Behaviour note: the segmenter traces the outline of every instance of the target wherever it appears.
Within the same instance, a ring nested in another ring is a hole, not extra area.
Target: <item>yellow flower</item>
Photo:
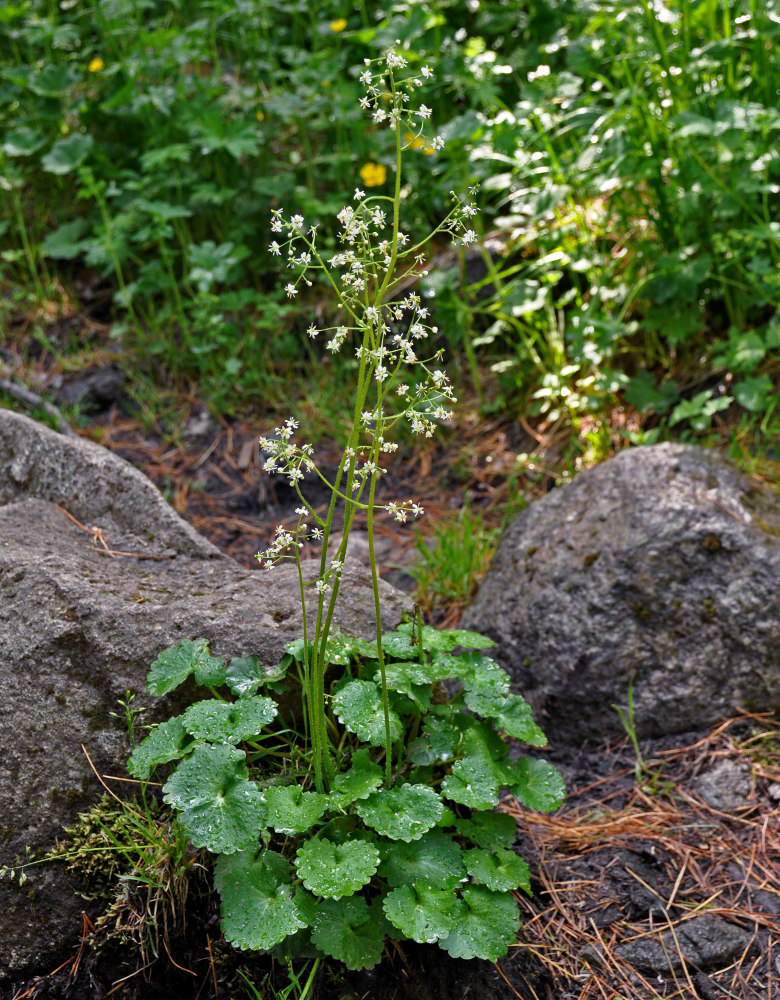
[[[262,122],[265,118],[264,112],[262,110],[258,110],[255,116],[257,121]]]
[[[386,167],[382,164],[366,163],[360,170],[360,176],[366,187],[372,187],[379,186],[385,183],[387,174]]]
[[[343,31],[347,26],[347,20],[343,18],[340,18],[330,22],[330,27],[331,31],[338,33]]]
[[[104,67],[104,61],[99,57],[94,57],[88,65],[88,71],[91,73],[95,73],[101,71]]]

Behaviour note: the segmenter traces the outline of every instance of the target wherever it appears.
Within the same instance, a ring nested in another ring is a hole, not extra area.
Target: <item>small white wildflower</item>
[[[426,79],[429,79],[433,77],[433,72],[428,65],[422,67],[420,71],[422,76]]]
[[[431,141],[431,146],[436,152],[444,148],[445,142],[444,138],[441,136],[437,136]]]
[[[297,289],[295,285],[289,282],[285,287],[285,291],[288,297],[291,298],[297,295]]]
[[[462,236],[461,241],[464,246],[477,242],[477,233],[473,230],[466,230]]]
[[[297,214],[291,217],[291,226],[297,230],[301,230],[304,223],[304,219],[302,215]]]
[[[319,332],[314,325],[310,325],[307,330],[308,336],[313,339],[317,337]]]
[[[358,188],[356,188],[354,194],[354,200],[360,200],[365,198],[365,192]]]
[[[424,105],[421,105],[416,113],[421,119],[425,120],[430,118],[432,114],[432,109]]]
[[[277,241],[273,241],[269,246],[269,250],[272,254],[277,255],[281,255],[281,248]]]
[[[399,384],[396,389],[396,394],[400,396],[404,396],[408,392],[409,388],[408,384]]]

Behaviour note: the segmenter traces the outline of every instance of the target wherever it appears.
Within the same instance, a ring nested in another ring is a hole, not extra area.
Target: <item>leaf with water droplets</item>
[[[185,746],[190,740],[181,716],[176,716],[155,727],[134,750],[128,762],[128,770],[131,775],[143,781],[147,780],[156,766],[181,758],[187,752]]]
[[[226,676],[223,659],[210,656],[208,640],[200,639],[193,641],[188,641],[164,651],[153,662],[148,677],[147,688],[151,694],[162,695],[174,689],[193,674],[198,684],[211,687],[224,683]]]
[[[412,841],[417,840],[438,823],[443,811],[443,806],[437,793],[429,786],[408,784],[390,789],[384,788],[374,793],[367,799],[358,803],[356,810],[364,823],[382,835],[395,840]]]
[[[253,852],[243,852],[219,858],[215,867],[214,881],[221,898],[222,931],[229,942],[239,949],[268,950],[307,925],[303,909],[297,902],[290,880],[290,865],[282,856],[266,849],[255,858]]]
[[[384,911],[389,920],[408,937],[420,943],[432,943],[449,935],[456,923],[460,909],[463,905],[452,890],[443,890],[429,886],[424,882],[416,882],[411,885],[404,885],[389,892],[383,902]]]
[[[190,757],[182,762],[163,788],[164,801],[179,811],[182,829],[196,847],[205,847],[215,853],[228,854],[243,850],[257,843],[259,834],[264,825],[266,809],[256,784],[249,781],[245,754],[236,748],[225,744],[199,744]]]
[[[453,888],[465,874],[461,848],[446,834],[433,830],[413,842],[395,841],[384,846],[384,856],[379,872],[391,887],[411,884],[419,881],[435,888]]]
[[[463,891],[463,907],[459,910],[456,924],[448,936],[440,941],[440,946],[454,957],[466,959],[477,958],[495,961],[506,954],[510,944],[515,941],[519,927],[518,903],[510,893],[493,892],[481,886],[472,886]]]
[[[337,844],[323,838],[312,838],[299,849],[297,855],[297,871],[307,889],[316,895],[336,899],[350,895],[369,882],[377,870],[380,855],[376,847],[363,841],[355,841]]]
[[[276,703],[270,698],[256,695],[242,698],[233,704],[215,699],[204,700],[193,705],[184,713],[183,719],[188,732],[197,738],[203,740],[236,744],[259,735],[263,727],[275,718],[277,711]]]
[[[329,805],[336,808],[342,809],[359,799],[365,799],[382,784],[383,776],[382,768],[370,759],[368,748],[362,748],[352,753],[351,767],[349,771],[337,774],[334,778],[329,797]]]
[[[513,763],[514,781],[508,783],[511,792],[528,808],[544,812],[555,810],[561,805],[565,796],[565,785],[562,777],[555,767],[544,760],[521,758]]]
[[[278,832],[290,834],[303,833],[310,829],[324,814],[327,804],[327,797],[323,794],[315,792],[305,792],[300,785],[289,785],[287,786],[273,786],[266,789],[263,794],[267,807],[267,824]]]
[[[385,721],[381,692],[377,685],[370,681],[354,680],[344,685],[333,698],[333,711],[346,728],[357,735],[359,739],[375,746],[383,746],[386,740]],[[389,715],[390,736],[392,741],[400,739],[403,729],[400,719],[394,711],[390,710]]]
[[[511,850],[498,848],[495,852],[476,849],[465,851],[464,856],[467,871],[475,880],[493,891],[502,892],[522,888],[531,896],[529,868],[525,861]]]
[[[342,962],[351,970],[371,968],[380,961],[384,946],[384,932],[381,922],[377,921],[362,897],[352,896],[339,900],[326,900],[319,909],[317,920],[312,935],[312,943],[324,953]]]
[[[484,849],[493,850],[500,847],[511,848],[517,836],[517,824],[515,819],[507,813],[488,811],[473,811],[469,819],[459,819],[454,823],[459,834],[468,838],[471,842]]]

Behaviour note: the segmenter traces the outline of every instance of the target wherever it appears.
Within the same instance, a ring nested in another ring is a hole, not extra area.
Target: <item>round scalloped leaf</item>
[[[222,931],[229,942],[239,949],[268,950],[307,925],[301,907],[297,905],[290,879],[290,865],[282,856],[271,851],[262,851],[256,860],[251,853],[243,852],[219,858],[215,867],[214,881],[221,898]]]
[[[517,694],[511,694],[505,699],[504,704],[500,711],[492,717],[498,727],[502,729],[510,736],[532,746],[540,747],[547,745],[547,739],[544,733],[534,720],[530,706],[522,696]]]
[[[327,805],[327,796],[317,792],[304,792],[299,784],[266,788],[263,794],[267,807],[267,825],[281,833],[294,834],[306,832],[323,816]]]
[[[511,848],[517,836],[517,822],[510,814],[499,812],[484,812],[474,811],[469,819],[461,819],[456,821],[455,825],[458,833],[483,849],[492,850],[500,847]]]
[[[519,927],[518,905],[511,893],[497,893],[480,886],[472,886],[463,891],[463,907],[459,910],[457,922],[450,934],[438,943],[453,957],[466,959],[479,958],[494,961],[505,955],[510,945],[515,941]]]
[[[419,737],[410,744],[407,750],[407,757],[412,763],[422,766],[440,762],[445,762],[453,758],[456,749],[461,739],[461,733],[451,722],[448,718],[429,715],[424,718],[422,731]]]
[[[297,852],[297,871],[307,889],[318,896],[336,899],[353,894],[370,881],[377,869],[379,861],[379,851],[373,845],[360,841],[337,844],[322,838],[313,838],[304,844]]]
[[[473,849],[463,853],[467,871],[475,880],[489,889],[499,892],[505,892],[519,888],[531,895],[529,868],[525,861],[511,850],[499,848],[494,853],[486,850]]]
[[[188,641],[164,651],[156,658],[151,667],[147,682],[149,692],[156,695],[162,695],[176,688],[193,673],[198,684],[213,687],[225,682],[226,675],[223,660],[210,655],[207,639],[199,639],[194,641]]]
[[[565,785],[562,777],[555,767],[544,760],[528,758],[519,758],[514,764],[514,782],[508,782],[511,793],[530,809],[547,812],[557,809],[561,804],[565,796]]]
[[[408,784],[400,787],[379,790],[356,806],[356,810],[366,825],[375,830],[382,835],[394,840],[412,841],[417,840],[438,823],[443,811],[443,806],[437,793],[429,786]]]
[[[499,800],[498,792],[502,785],[501,778],[496,773],[490,762],[478,757],[467,757],[453,764],[452,773],[443,780],[441,787],[442,795],[446,798],[476,810],[490,809],[497,805]]]
[[[319,909],[318,918],[311,936],[313,944],[326,954],[342,962],[350,969],[354,970],[371,968],[380,962],[384,946],[384,934],[381,922],[377,921],[362,897],[351,896],[340,900],[326,900]]]
[[[284,678],[292,658],[286,656],[277,666],[270,668],[261,665],[256,656],[242,656],[231,659],[226,670],[226,683],[231,692],[238,697],[254,694],[259,687],[276,682]]]
[[[449,935],[456,923],[460,909],[463,905],[452,890],[443,890],[431,887],[423,882],[417,882],[412,885],[404,885],[389,892],[383,902],[384,911],[389,920],[408,937],[420,943],[433,943]]]
[[[264,726],[274,719],[278,711],[276,703],[270,698],[256,695],[243,698],[233,704],[215,699],[201,701],[191,706],[184,714],[183,719],[188,732],[197,738],[213,742],[237,743],[258,736]]]
[[[352,755],[350,771],[338,774],[334,777],[329,797],[329,805],[338,809],[344,808],[359,799],[365,799],[383,783],[383,772],[381,767],[370,759],[368,748],[361,748]]]
[[[257,843],[259,833],[264,825],[266,808],[256,784],[249,781],[245,754],[236,748],[225,744],[202,744],[197,746],[190,757],[182,762],[163,788],[164,801],[179,811],[182,829],[195,847],[205,847],[214,853],[229,854],[243,850]]]
[[[446,834],[432,830],[414,842],[397,841],[386,845],[379,873],[391,887],[421,882],[435,888],[446,889],[453,888],[465,874],[461,848]]]
[[[423,646],[426,650],[448,652],[457,647],[476,649],[486,648],[495,645],[494,641],[479,633],[467,630],[446,630],[438,629],[428,626],[423,626],[422,634]],[[417,632],[416,627],[409,622],[398,626],[397,632],[411,636],[416,636]]]
[[[333,711],[346,728],[357,735],[359,739],[375,746],[385,746],[385,718],[380,690],[374,682],[355,680],[344,685],[333,698]],[[392,741],[400,739],[403,729],[400,719],[391,709],[389,713],[390,733]]]
[[[187,751],[183,748],[189,739],[183,720],[183,716],[176,716],[162,723],[152,730],[133,751],[127,765],[130,774],[143,781],[147,780],[156,766],[181,758]]]

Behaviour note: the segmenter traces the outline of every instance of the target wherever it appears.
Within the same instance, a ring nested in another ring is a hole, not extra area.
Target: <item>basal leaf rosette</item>
[[[416,841],[437,824],[443,813],[443,806],[437,793],[427,785],[409,784],[389,789],[381,789],[357,804],[356,811],[366,825],[380,834],[393,840]]]
[[[264,727],[274,719],[277,713],[276,703],[270,698],[262,696],[252,695],[240,699],[233,703],[212,699],[201,701],[193,705],[184,713],[183,720],[187,731],[200,740],[235,744],[258,736]]]
[[[368,883],[376,872],[380,856],[378,849],[374,845],[361,841],[337,844],[319,836],[308,841],[297,852],[297,871],[307,889],[318,896],[335,899],[351,895]]]
[[[384,948],[384,927],[362,897],[350,896],[343,899],[328,899],[320,907],[312,935],[312,943],[324,953],[342,962],[351,970],[371,968],[380,961]]]
[[[389,920],[408,937],[420,943],[433,943],[449,935],[459,919],[459,913],[463,905],[453,892],[432,887],[420,880],[409,885],[403,885],[389,892],[383,902],[384,911]]]
[[[383,776],[382,768],[370,759],[368,748],[361,748],[353,753],[350,770],[338,774],[334,777],[328,800],[329,808],[343,809],[357,800],[366,798],[382,784]]]
[[[218,858],[215,868],[214,881],[221,898],[222,929],[227,940],[237,948],[266,951],[307,925],[303,910],[295,898],[293,887],[290,883],[291,867],[284,857],[270,850],[264,850],[256,858],[252,852],[242,852]]]
[[[370,681],[354,680],[344,685],[333,698],[333,711],[343,725],[351,732],[355,733],[360,740],[375,746],[383,746],[386,740],[385,719],[381,692],[378,686]],[[391,710],[389,713],[390,735],[393,741],[399,740],[403,732],[401,721],[397,714]]]
[[[230,854],[247,848],[257,843],[259,833],[265,824],[266,808],[257,785],[249,780],[245,754],[233,746],[222,744],[199,744],[188,759],[182,762],[163,788],[163,798],[166,803],[179,811],[182,829],[194,846],[207,848],[214,853]]]
[[[510,945],[515,941],[519,927],[519,915],[517,902],[510,893],[494,892],[482,886],[471,886],[463,890],[461,907],[458,911],[457,920],[451,932],[438,943],[453,957],[466,959],[477,958],[495,961],[505,955]]]

